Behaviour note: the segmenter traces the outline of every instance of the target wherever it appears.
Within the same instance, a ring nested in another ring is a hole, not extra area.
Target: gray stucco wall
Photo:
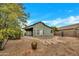
[[[41,23],[39,23],[33,26],[33,36],[53,36],[53,32],[51,28],[45,26]],[[40,32],[41,30],[43,35],[39,35],[41,34],[37,32]],[[52,32],[51,33],[51,31],[52,31]]]
[[[26,31],[26,36],[31,36],[32,34],[32,32],[30,31]]]

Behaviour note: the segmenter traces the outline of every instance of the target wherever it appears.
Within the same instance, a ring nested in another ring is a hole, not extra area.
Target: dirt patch
[[[55,36],[50,39],[46,38],[46,39],[39,38],[41,39],[34,37],[29,37],[25,36],[27,37],[23,37],[19,40],[9,40],[4,50],[2,51],[0,51],[0,55],[5,56],[3,55],[8,56],[28,56],[26,55],[31,56],[53,56],[54,55],[59,56],[63,55],[61,56],[70,56],[75,55],[73,56],[79,55],[79,38],[71,37],[63,37]],[[38,43],[37,48],[37,50],[32,50],[31,46],[31,42],[34,40]]]

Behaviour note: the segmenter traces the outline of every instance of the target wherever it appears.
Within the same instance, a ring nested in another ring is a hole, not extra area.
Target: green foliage
[[[2,40],[8,37],[10,39],[16,39],[21,37],[21,25],[20,24],[26,23],[27,16],[24,12],[23,7],[21,4],[14,3],[10,3],[6,4],[8,3],[2,3],[4,4],[0,4],[0,40]]]
[[[1,32],[0,34],[0,41],[4,41],[2,40],[5,39],[3,35],[2,34]]]
[[[58,29],[57,27],[56,27],[52,27],[52,29],[54,32],[59,30]]]
[[[21,36],[21,30],[19,29],[14,29],[11,28],[7,29],[7,34],[8,32],[9,39],[19,39]]]
[[[6,29],[1,29],[0,32],[0,41],[4,41],[3,40],[8,38]]]

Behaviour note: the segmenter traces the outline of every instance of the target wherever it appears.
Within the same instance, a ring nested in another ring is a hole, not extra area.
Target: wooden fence
[[[66,30],[60,30],[55,32],[55,35],[60,36],[64,36],[75,37],[79,37],[79,29],[68,29]]]

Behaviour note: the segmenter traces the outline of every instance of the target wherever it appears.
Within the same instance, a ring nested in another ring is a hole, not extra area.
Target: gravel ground
[[[62,37],[56,36],[49,38],[45,38],[47,37],[43,38],[33,37],[26,36],[24,37],[23,37],[19,40],[9,40],[6,45],[4,50],[0,51],[0,55],[3,56],[79,56],[79,38],[71,37]],[[32,50],[31,46],[31,42],[35,40],[36,42],[37,40],[37,50]]]

